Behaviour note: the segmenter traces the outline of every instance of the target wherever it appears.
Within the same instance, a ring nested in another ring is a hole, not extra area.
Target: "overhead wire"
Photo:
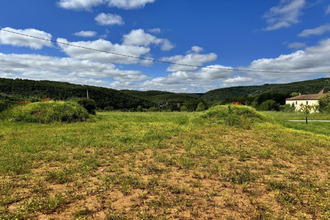
[[[210,69],[227,71],[248,72],[274,73],[312,73],[319,74],[326,73],[330,73],[330,72],[322,72],[300,71],[293,71],[271,70],[252,69],[248,68],[231,68],[212,66],[195,65],[191,64],[182,63],[174,62],[163,60],[155,59],[146,57],[142,57],[126,54],[119,53],[112,51],[98,49],[79,45],[71,43],[39,37],[10,30],[2,28],[0,28],[0,32],[1,31],[27,37],[40,40],[57,44],[65,45],[67,46],[74,47],[91,51],[100,52],[114,55],[129,58],[148,61],[155,63],[160,63],[173,65],[190,67],[197,68]]]

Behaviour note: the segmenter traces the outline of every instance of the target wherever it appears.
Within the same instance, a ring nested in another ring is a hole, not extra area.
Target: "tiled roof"
[[[317,100],[322,97],[328,94],[330,94],[330,93],[328,93],[327,89],[323,88],[325,89],[323,89],[317,94],[311,94],[301,95],[285,99],[288,100]]]

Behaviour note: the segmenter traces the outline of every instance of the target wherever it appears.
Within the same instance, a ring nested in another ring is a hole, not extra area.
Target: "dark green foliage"
[[[185,102],[184,101],[184,106],[186,106],[188,112],[189,111],[196,111],[197,108],[199,104],[204,105],[205,109],[207,105],[207,104],[205,100],[201,99],[191,99],[189,100]]]
[[[78,103],[80,105],[86,109],[89,114],[94,114],[94,115],[96,114],[95,109],[96,111],[96,104],[94,100],[93,99],[83,98],[71,98],[70,101],[74,101]]]
[[[280,111],[287,112],[295,112],[295,108],[294,105],[292,105],[286,104],[288,105],[280,106]]]
[[[273,100],[266,100],[268,101],[264,101],[263,104],[262,102],[258,108],[258,110],[265,111],[278,111],[279,109],[279,104],[277,103]]]
[[[197,107],[196,110],[197,111],[202,111],[206,110],[206,106],[204,102],[200,102]]]
[[[330,113],[330,94],[329,94],[325,96],[321,98],[320,98],[318,102],[319,102],[319,111],[321,112]]]
[[[63,102],[65,101],[57,102],[52,101],[50,102],[37,102],[28,104],[18,105],[13,108],[3,112],[1,116],[5,119],[16,122],[28,122],[41,123],[64,122],[85,121],[89,116],[88,112],[82,107],[78,104],[74,102]]]
[[[186,102],[190,103],[194,103],[190,111],[192,111],[196,110],[197,106],[201,99],[200,99],[198,94],[181,94],[168,92],[160,91],[139,91],[127,90],[123,90],[121,91],[132,96],[139,97],[141,98],[157,104],[157,105],[160,109],[161,110],[180,111],[181,106],[186,104]],[[204,100],[202,102],[206,103]]]
[[[209,102],[214,102],[224,100],[228,98],[235,97],[244,97],[251,96],[255,97],[266,92],[287,94],[289,98],[292,92],[299,92],[305,94],[316,94],[324,88],[328,88],[329,90],[330,84],[330,78],[320,78],[320,79],[304,81],[285,84],[267,84],[260,86],[244,86],[225,88],[213,90],[206,93],[201,97]],[[259,102],[259,104],[269,99],[278,100],[269,97]],[[241,101],[237,100],[243,103],[245,103]]]
[[[86,97],[88,88],[89,97],[95,101],[97,108],[104,109],[105,107],[112,106],[114,109],[125,110],[133,108],[136,109],[140,105],[144,108],[148,108],[155,105],[151,102],[137,97],[132,97],[131,95],[112,89],[99,87],[78,85],[67,83],[62,82],[42,81],[38,81],[17,79],[13,80],[0,78],[0,93],[4,93],[8,95],[19,95],[24,97],[23,101],[24,100],[31,100],[32,97],[46,98],[50,98],[56,100],[67,100],[73,97]]]

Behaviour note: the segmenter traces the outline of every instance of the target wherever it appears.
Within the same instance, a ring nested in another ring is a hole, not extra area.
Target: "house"
[[[318,94],[308,94],[304,95],[300,94],[297,96],[289,98],[286,99],[286,104],[292,105],[295,106],[295,110],[298,111],[299,111],[302,105],[308,105],[313,106],[318,105],[318,99],[328,94],[330,94],[327,89],[323,88]]]

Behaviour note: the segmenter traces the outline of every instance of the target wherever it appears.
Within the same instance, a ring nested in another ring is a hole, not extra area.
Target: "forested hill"
[[[218,89],[210,91],[204,94],[202,98],[209,102],[219,101],[234,97],[253,96],[257,96],[263,93],[272,92],[276,93],[289,94],[293,92],[296,92],[304,94],[309,94],[318,93],[321,89],[326,88],[330,89],[330,78],[322,78],[318,79],[312,80],[290,83],[286,84],[267,84],[260,86],[242,86],[226,88]]]
[[[110,107],[114,109],[135,109],[139,106],[146,108],[150,107],[155,106],[155,104],[147,100],[138,97],[134,97],[128,94],[112,89],[99,87],[79,85],[61,82],[45,81],[39,81],[16,79],[8,79],[0,78],[0,93],[13,96],[17,96],[23,98],[51,98],[57,100],[66,100],[73,97],[86,97],[87,91],[88,89],[89,97],[95,100],[97,107],[103,109],[106,107]]]
[[[120,90],[123,92],[127,94],[145,99],[157,104],[163,104],[167,102],[170,103],[183,103],[190,100],[191,99],[198,99],[198,97],[192,94],[193,95],[187,94],[182,94],[169,92],[161,91],[152,91],[154,90],[149,91],[145,91],[125,90]]]

